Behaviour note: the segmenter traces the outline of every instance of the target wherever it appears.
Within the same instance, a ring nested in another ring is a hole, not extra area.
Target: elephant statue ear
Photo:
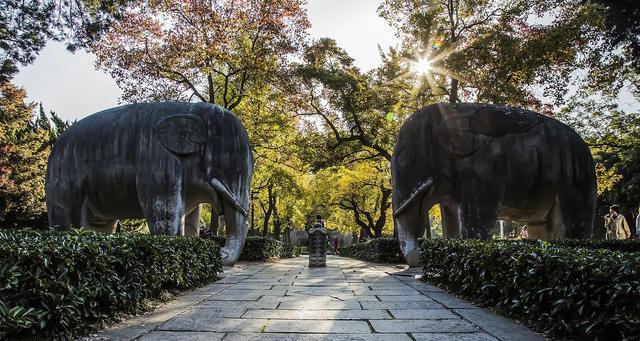
[[[187,114],[180,114],[166,117],[158,122],[155,127],[155,136],[166,149],[178,155],[186,155],[195,153],[199,151],[201,146],[206,141],[206,135],[205,126],[201,118],[195,115]]]

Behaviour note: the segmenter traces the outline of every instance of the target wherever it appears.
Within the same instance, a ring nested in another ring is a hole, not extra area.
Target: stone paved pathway
[[[226,269],[222,280],[191,292],[147,315],[136,317],[97,335],[93,340],[257,340],[330,340],[334,341],[359,340],[391,341],[412,340],[452,340],[475,341],[504,340],[544,340],[544,338],[513,322],[444,292],[439,288],[414,280],[419,269],[409,269],[405,266],[371,264],[347,258],[328,256],[327,268],[311,269],[306,266],[308,259],[303,257],[271,263],[241,263],[232,268]]]

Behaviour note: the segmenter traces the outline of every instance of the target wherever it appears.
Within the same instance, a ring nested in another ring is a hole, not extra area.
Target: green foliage
[[[7,225],[35,218],[42,215],[45,209],[44,196],[44,178],[47,159],[49,152],[47,131],[39,129],[32,124],[34,106],[25,102],[26,92],[8,82],[0,83],[0,223]]]
[[[163,292],[193,288],[213,280],[222,269],[220,249],[216,243],[201,238],[157,236],[134,234],[102,234],[79,230],[68,232],[41,232],[18,230],[5,230],[0,232],[0,338],[42,337],[71,339],[73,335],[89,331],[120,313],[135,313],[143,309],[146,300],[160,297]]]
[[[248,261],[263,262],[283,258],[292,258],[300,256],[300,248],[296,246],[290,246],[278,240],[269,237],[259,236],[248,236],[239,259],[241,261]],[[222,246],[225,242],[227,238],[220,236],[211,236],[210,238]]]
[[[61,41],[65,40],[68,49],[73,50],[86,45],[101,35],[110,25],[113,21],[119,18],[122,10],[129,5],[134,5],[139,1],[133,0],[83,0],[65,1],[43,0],[3,0],[0,15],[0,70],[0,82],[4,82],[10,79],[18,70],[18,64],[26,65],[33,62],[49,39]]]
[[[340,248],[339,252],[341,256],[351,257],[367,261],[379,263],[406,263],[399,247],[398,240],[393,238],[376,238],[363,243],[355,244],[350,247],[344,248]]]
[[[549,245],[567,247],[580,247],[590,249],[604,249],[612,251],[627,252],[640,252],[640,240],[573,240],[571,239],[542,242],[538,240],[525,239],[520,241],[522,242],[534,244],[545,243],[549,243]]]
[[[422,243],[421,259],[423,263],[425,276],[428,280],[479,303],[494,308],[508,316],[518,319],[554,337],[571,337],[590,340],[615,340],[636,337],[640,331],[640,254],[560,246],[545,242],[534,243],[526,242],[428,239]]]

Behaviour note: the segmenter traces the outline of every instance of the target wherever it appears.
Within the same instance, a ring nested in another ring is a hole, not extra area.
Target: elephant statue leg
[[[84,193],[78,186],[72,185],[65,189],[66,184],[57,184],[56,188],[51,191],[57,194],[47,198],[48,216],[51,227],[59,227],[64,229],[69,228],[78,228],[84,226],[83,221]]]
[[[199,236],[199,230],[201,210],[201,205],[199,204],[185,217],[185,236]]]
[[[463,201],[460,208],[461,232],[462,238],[483,239],[490,239],[489,231],[490,227],[495,225],[497,218],[497,205],[493,205],[485,203],[475,202],[467,202]]]
[[[562,206],[557,197],[547,216],[546,221],[542,222],[527,222],[528,238],[532,239],[555,240],[565,238],[567,225],[564,224],[566,220],[564,216]]]
[[[460,238],[460,228],[459,215],[458,204],[451,202],[441,202],[440,205],[442,219],[443,229],[443,238]]]
[[[562,208],[562,214],[566,231],[564,238],[577,239],[586,239],[592,237],[592,233],[596,200],[596,187],[588,184],[583,185],[570,188],[566,188],[560,191],[559,196],[560,207]]]
[[[184,226],[185,204],[183,196],[183,187],[181,179],[177,177],[166,176],[161,179],[156,179],[152,176],[140,175],[137,182],[138,194],[143,213],[146,218],[151,234],[180,235],[184,235]],[[178,162],[173,174],[180,174]]]

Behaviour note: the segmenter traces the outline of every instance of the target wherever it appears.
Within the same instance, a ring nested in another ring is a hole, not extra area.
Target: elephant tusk
[[[224,183],[218,179],[213,177],[210,182],[212,186],[216,191],[223,199],[229,203],[244,216],[248,216],[247,210],[241,205],[236,196],[232,194]]]
[[[422,198],[422,197],[432,186],[434,182],[433,178],[429,177],[425,181],[420,184],[411,194],[408,199],[403,202],[400,206],[394,213],[394,217],[396,217],[404,211],[405,209],[416,201]]]

